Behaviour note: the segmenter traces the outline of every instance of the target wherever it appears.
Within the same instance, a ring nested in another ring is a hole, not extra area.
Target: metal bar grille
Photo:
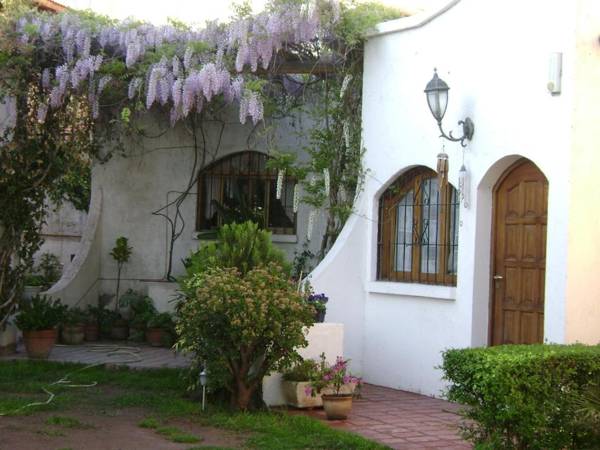
[[[416,168],[401,177],[381,196],[379,207],[378,260],[377,279],[381,280],[456,285],[456,278],[458,239],[458,225],[459,204],[456,190],[449,184],[440,188],[436,173],[427,168]]]
[[[276,172],[267,168],[267,155],[258,152],[246,151],[227,156],[202,170],[198,180],[198,192],[197,231],[212,231],[226,223],[252,220],[276,234],[296,234],[296,215],[293,211],[293,190],[296,181],[286,176],[281,199],[276,199]]]

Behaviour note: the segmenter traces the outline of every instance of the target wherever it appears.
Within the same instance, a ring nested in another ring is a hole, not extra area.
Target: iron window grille
[[[223,224],[251,220],[275,234],[296,234],[296,215],[293,211],[293,193],[295,180],[289,177],[285,178],[280,200],[276,198],[277,171],[267,168],[268,155],[254,151],[244,151],[227,156],[202,169],[198,178],[198,196],[196,230],[200,232],[214,231]]]
[[[424,167],[418,167],[404,174],[386,190],[380,199],[379,206],[378,253],[377,280],[447,285],[456,285],[458,237],[459,201],[456,189],[448,183],[440,188],[436,172]]]

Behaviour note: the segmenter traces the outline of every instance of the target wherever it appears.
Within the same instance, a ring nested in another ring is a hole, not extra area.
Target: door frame
[[[492,346],[494,327],[494,319],[495,311],[494,304],[495,292],[494,275],[496,271],[496,262],[497,212],[497,196],[499,188],[506,178],[517,168],[521,165],[527,163],[533,164],[548,181],[544,173],[535,162],[525,157],[521,157],[508,166],[502,173],[494,185],[492,191],[492,207],[491,230],[490,255],[490,270],[488,283],[489,289],[489,300],[488,309],[489,313],[488,330],[488,346]],[[544,290],[544,317],[546,310],[546,296]],[[547,264],[547,250],[546,253],[546,266]],[[543,276],[546,277],[546,270]],[[546,331],[544,326],[544,336]],[[546,238],[546,247],[548,242]],[[545,281],[543,286],[546,286]]]

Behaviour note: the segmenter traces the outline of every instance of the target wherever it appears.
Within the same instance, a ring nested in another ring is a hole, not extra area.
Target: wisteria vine
[[[255,125],[265,115],[261,91],[253,88],[245,79],[255,77],[258,69],[267,70],[278,53],[326,38],[339,18],[340,7],[336,0],[315,2],[304,2],[291,9],[281,3],[260,14],[245,17],[227,24],[210,23],[203,29],[197,30],[177,28],[171,25],[157,26],[145,23],[139,24],[126,21],[101,24],[91,22],[80,14],[68,13],[58,15],[31,13],[18,19],[15,25],[17,52],[33,47],[49,56],[39,76],[41,94],[36,113],[39,123],[44,123],[48,114],[62,107],[72,93],[86,94],[94,120],[100,116],[102,94],[107,86],[117,88],[125,82],[129,101],[141,100],[148,110],[157,104],[168,109],[172,127],[193,111],[200,113],[207,103],[220,96],[226,104],[239,103],[239,121],[243,124],[250,118]],[[126,70],[117,77],[110,73],[120,63],[124,64]],[[159,54],[160,60],[152,62]]]

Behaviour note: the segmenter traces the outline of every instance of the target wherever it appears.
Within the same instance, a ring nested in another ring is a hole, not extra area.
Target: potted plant
[[[148,322],[157,312],[152,299],[147,296],[129,289],[120,299],[120,306],[128,308],[129,312],[129,340],[140,342],[144,341]]]
[[[103,313],[103,308],[96,306],[88,305],[88,307],[85,315],[84,334],[85,341],[89,341],[94,342],[99,340],[99,328],[100,318]]]
[[[114,311],[106,311],[110,325],[110,338],[114,340],[127,340],[129,334],[129,330],[128,321],[122,316],[120,312]]]
[[[55,284],[61,277],[63,268],[58,257],[52,253],[46,252],[41,255],[39,263],[37,267],[37,271],[40,275],[42,277],[43,283],[42,287],[44,291],[47,290]]]
[[[164,312],[153,315],[147,322],[146,338],[147,342],[156,347],[163,346],[168,346],[172,345],[174,330],[174,322],[171,314],[167,312]]]
[[[83,343],[85,335],[85,323],[86,317],[83,311],[77,307],[73,307],[66,310],[62,324],[62,341],[68,345],[79,345]]]
[[[44,280],[42,276],[37,274],[29,274],[25,276],[24,284],[24,288],[22,298],[25,300],[30,300],[35,296],[40,294],[43,288],[44,284]]]
[[[315,323],[323,323],[325,318],[326,310],[326,305],[329,299],[324,293],[319,294],[313,294],[309,295],[307,300],[315,309]]]
[[[297,408],[310,408],[322,406],[322,400],[320,392],[312,396],[311,381],[316,378],[316,374],[318,370],[318,365],[316,361],[310,359],[301,361],[291,368],[283,373],[282,389],[287,404]]]
[[[322,353],[320,363],[313,379],[310,385],[307,389],[307,394],[316,395],[318,392],[322,394],[323,405],[326,415],[329,420],[342,420],[346,419],[352,407],[352,402],[355,388],[361,384],[361,379],[350,374],[347,367],[349,360],[345,360],[341,357],[337,357],[336,362],[333,366],[328,365]]]
[[[16,319],[16,324],[22,330],[26,349],[29,357],[39,359],[47,359],[57,339],[57,328],[63,319],[65,308],[58,299],[53,301],[46,296],[35,295],[30,301],[21,303]]]
[[[121,236],[116,239],[115,246],[111,251],[110,254],[117,264],[117,279],[115,301],[115,311],[119,311],[119,295],[121,275],[122,270],[124,265],[128,262],[132,252],[132,247],[128,245],[128,238]]]

